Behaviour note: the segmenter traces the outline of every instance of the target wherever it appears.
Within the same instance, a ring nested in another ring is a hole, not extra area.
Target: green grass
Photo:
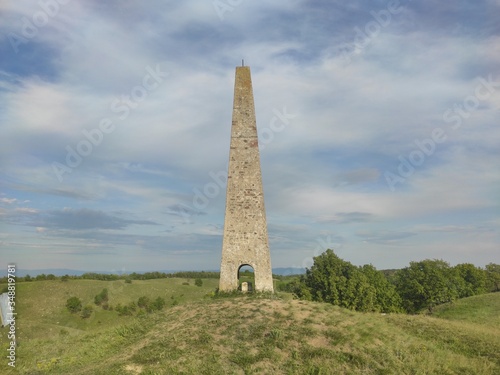
[[[104,287],[108,289],[110,306],[115,306],[119,303],[126,304],[137,300],[142,296],[146,296],[153,300],[158,297],[164,298],[168,306],[202,299],[205,294],[215,289],[218,284],[218,279],[203,279],[203,287],[194,286],[194,279],[189,280],[189,285],[183,285],[188,279],[170,279],[134,280],[130,285],[123,280],[111,281],[85,280],[71,280],[67,282],[55,281],[47,281],[23,282],[17,284],[17,300],[16,304],[18,317],[23,323],[18,330],[17,335],[20,343],[36,338],[58,338],[62,329],[66,330],[70,335],[81,331],[86,332],[126,323],[130,317],[119,316],[113,311],[107,311],[94,304],[94,298]],[[83,306],[90,305],[94,306],[94,312],[89,319],[81,319],[79,314],[70,314],[65,307],[66,300],[73,296],[80,298]],[[0,344],[6,343],[5,337],[0,337]]]
[[[433,316],[453,320],[483,324],[500,328],[500,293],[488,293],[458,300],[454,302],[441,305],[436,307],[433,312]]]
[[[455,311],[447,310],[448,317],[419,315],[359,313],[326,304],[293,300],[284,300],[271,296],[252,295],[212,299],[202,297],[216,287],[217,280],[203,279],[203,287],[195,287],[193,279],[188,286],[185,279],[160,279],[126,284],[122,281],[112,287],[111,282],[78,280],[67,283],[55,282],[37,282],[18,285],[20,318],[19,323],[24,336],[18,348],[18,366],[15,372],[7,369],[6,363],[0,363],[0,374],[42,374],[256,374],[500,374],[500,327],[493,323],[499,314],[500,292],[454,303]],[[64,312],[64,301],[71,295],[79,296],[86,305],[105,287],[109,288],[110,304],[125,303],[144,295],[180,301],[178,306],[169,305],[163,311],[143,316],[118,317],[115,311],[98,311],[87,321]],[[462,304],[483,312],[480,318],[461,319],[464,314]],[[43,300],[52,303],[37,311]]]

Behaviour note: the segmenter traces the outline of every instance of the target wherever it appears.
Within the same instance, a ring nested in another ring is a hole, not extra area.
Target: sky
[[[500,127],[500,0],[440,1],[436,0],[402,1],[281,1],[217,0],[179,1],[15,0],[0,3],[0,268],[14,262],[21,269],[61,268],[90,271],[125,272],[163,270],[217,270],[220,266],[235,68],[243,63],[251,67],[272,267],[311,267],[313,258],[329,248],[355,265],[372,264],[379,269],[407,267],[412,260],[443,259],[452,265],[500,263]]]

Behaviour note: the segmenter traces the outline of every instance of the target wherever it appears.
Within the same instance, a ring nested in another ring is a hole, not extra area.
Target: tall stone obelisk
[[[255,291],[273,291],[273,285],[272,274],[262,182],[256,122],[250,68],[246,66],[236,67],[229,162],[227,184],[225,217],[219,291],[230,291],[238,289],[238,276],[240,268],[246,264],[254,269]]]

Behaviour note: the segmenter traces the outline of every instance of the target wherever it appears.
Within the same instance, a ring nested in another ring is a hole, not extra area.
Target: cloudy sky
[[[415,260],[438,258],[454,264],[468,262],[481,266],[500,261],[500,162],[500,47],[499,0],[442,1],[434,0],[408,1],[279,1],[219,0],[179,1],[15,0],[0,2],[0,268],[13,261],[21,269],[64,268],[96,271],[215,270],[220,264],[225,202],[225,176],[228,161],[235,67],[244,59],[252,72],[271,253],[273,267],[310,267],[312,258],[328,248],[334,248],[340,257],[358,265],[371,263],[378,268],[400,268]]]

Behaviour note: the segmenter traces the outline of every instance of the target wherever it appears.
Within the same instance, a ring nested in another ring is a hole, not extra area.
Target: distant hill
[[[272,272],[276,275],[281,275],[285,276],[290,275],[294,275],[305,274],[306,271],[305,268],[297,268],[291,267],[287,267],[285,268],[273,268]]]

